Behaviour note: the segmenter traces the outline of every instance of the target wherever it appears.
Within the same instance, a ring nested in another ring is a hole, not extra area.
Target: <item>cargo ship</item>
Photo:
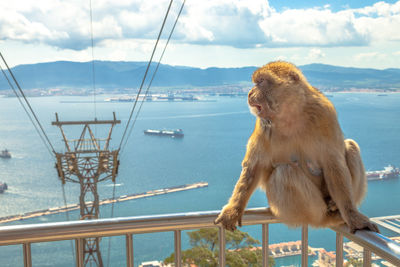
[[[391,165],[389,165],[385,167],[384,166],[384,170],[376,171],[367,171],[366,174],[368,180],[380,180],[394,178],[398,178],[400,175],[400,169],[395,167]]]
[[[0,158],[11,158],[11,154],[6,148],[4,151],[3,149],[0,153]]]
[[[183,138],[184,136],[183,130],[182,129],[170,130],[164,130],[146,129],[148,130],[144,130],[144,134],[149,135],[166,136],[168,136],[174,138]]]

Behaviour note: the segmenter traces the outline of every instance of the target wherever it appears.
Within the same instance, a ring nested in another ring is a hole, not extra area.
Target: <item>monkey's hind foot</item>
[[[331,199],[330,198],[327,202],[327,209],[328,213],[334,213],[339,210],[338,209],[338,208],[335,202]]]

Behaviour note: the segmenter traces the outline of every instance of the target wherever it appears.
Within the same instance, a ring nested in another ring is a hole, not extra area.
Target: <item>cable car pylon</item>
[[[65,153],[60,153],[56,152],[56,168],[60,179],[62,183],[71,182],[80,184],[80,195],[79,199],[80,209],[80,220],[87,220],[99,218],[99,196],[97,188],[98,182],[109,180],[115,181],[118,171],[119,162],[118,157],[119,149],[110,151],[109,146],[113,127],[122,121],[116,119],[115,112],[112,120],[74,121],[60,121],[56,112],[56,120],[51,125],[58,126],[61,132],[65,146]],[[100,238],[87,238],[83,239],[83,259],[84,266],[103,266],[103,262],[100,250]],[[100,125],[98,124],[111,125],[107,137],[102,139],[95,137],[90,125]],[[63,126],[72,126],[74,125],[83,127],[79,137],[80,138],[68,139],[64,131]]]

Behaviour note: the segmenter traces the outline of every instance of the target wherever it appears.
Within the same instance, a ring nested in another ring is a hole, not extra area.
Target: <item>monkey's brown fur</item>
[[[278,61],[267,64],[255,71],[252,78],[255,85],[248,94],[248,103],[252,113],[257,117],[255,128],[248,142],[246,154],[242,163],[242,172],[229,201],[215,222],[220,223],[227,229],[234,230],[237,224],[241,225],[241,218],[250,196],[257,186],[261,186],[266,192],[272,213],[289,226],[308,224],[315,227],[326,227],[346,223],[352,232],[362,228],[378,232],[378,227],[357,210],[356,206],[360,204],[366,192],[366,177],[357,142],[349,139],[345,140],[338,122],[334,106],[324,95],[310,85],[299,69],[290,63]]]

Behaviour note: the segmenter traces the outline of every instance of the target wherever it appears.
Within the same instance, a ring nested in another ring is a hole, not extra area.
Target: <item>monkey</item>
[[[255,128],[248,141],[245,155],[242,164],[242,171],[229,200],[215,221],[215,224],[221,224],[225,229],[233,231],[241,224],[242,217],[249,198],[257,187],[261,187],[266,193],[270,212],[282,222],[291,227],[306,225],[318,228],[347,224],[351,233],[363,229],[379,232],[377,225],[373,223],[364,215],[357,210],[366,193],[367,181],[359,146],[354,140],[345,139],[339,124],[336,111],[332,103],[317,89],[311,86],[301,71],[292,63],[281,61],[275,61],[259,68],[251,75],[254,86],[248,93],[248,105],[252,114],[256,116]]]

